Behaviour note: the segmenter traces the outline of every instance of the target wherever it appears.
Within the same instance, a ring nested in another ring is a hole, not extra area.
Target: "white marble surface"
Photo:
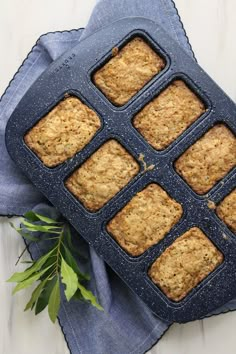
[[[0,96],[16,70],[41,33],[50,31],[75,28],[85,26],[95,1],[91,0],[0,0]],[[12,286],[4,282],[15,269],[14,264],[23,247],[23,243],[13,230],[9,227],[7,218],[0,218],[0,354],[69,354],[68,350],[62,334],[58,325],[53,325],[47,320],[47,316],[44,312],[36,318],[30,313],[23,313],[23,307],[29,295],[28,291],[23,292],[12,298],[11,293]],[[235,68],[236,56],[236,44],[235,40],[236,28],[235,16],[236,10],[236,0],[175,0],[181,16],[199,62],[236,102],[236,72]],[[236,350],[236,312],[182,325],[175,324],[148,354],[235,354]]]

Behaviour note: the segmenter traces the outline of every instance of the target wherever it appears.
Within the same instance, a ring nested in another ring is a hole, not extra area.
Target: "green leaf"
[[[33,211],[29,211],[25,213],[24,216],[26,219],[33,222],[38,221],[42,221],[48,224],[59,224],[61,223],[57,221],[50,218],[34,212]]]
[[[30,309],[32,310],[40,295],[47,281],[47,279],[44,279],[44,280],[40,282],[33,292],[31,297],[28,303],[27,303],[25,308],[24,311],[28,311],[26,310]]]
[[[17,284],[13,290],[12,294],[14,295],[17,292],[21,290],[29,287],[30,286],[42,276],[51,266],[43,270],[42,271],[32,275],[32,276],[21,282]]]
[[[26,219],[33,222],[39,221],[38,217],[37,217],[35,212],[31,211],[26,212],[24,215],[23,215],[25,219]]]
[[[28,211],[23,215],[25,219],[29,220],[30,221],[34,221],[32,222],[36,221],[39,221],[39,219],[36,215],[36,214],[33,210],[29,210],[31,211]]]
[[[18,230],[20,229],[16,230],[21,236],[28,240],[34,242],[38,242],[42,240],[38,237],[35,237],[30,234],[31,233],[26,233],[24,229],[22,229]]]
[[[12,275],[7,281],[8,282],[21,282],[28,278],[34,273],[40,269],[51,255],[54,250],[53,248],[52,250],[43,256],[38,259],[33,265],[22,272],[17,272]]]
[[[34,237],[28,233],[26,233],[26,230],[22,228],[18,227],[14,227],[16,226],[11,222],[9,222],[10,226],[16,231],[23,237],[31,241],[37,242],[41,240],[40,239],[35,237]]]
[[[37,232],[54,233],[60,233],[62,228],[60,227],[62,226],[43,225],[33,224],[29,222],[28,221],[23,219],[22,222],[23,225],[26,226],[27,230],[31,231],[32,232]]]
[[[59,228],[57,232],[56,229],[52,230],[48,230],[43,227],[45,226],[36,225],[36,227],[34,228],[27,227],[21,228],[15,228],[16,231],[22,236],[26,238],[27,238],[27,234],[28,236],[29,234],[32,239],[33,237],[32,241],[41,241],[41,239],[37,237],[35,238],[32,235],[32,233],[37,232],[37,233],[39,232],[51,234],[61,234],[61,232]],[[29,233],[25,232],[28,231]],[[26,237],[25,235],[26,233]]]
[[[62,222],[57,221],[45,216],[35,213],[35,214],[38,218],[39,220],[45,222],[47,224],[57,224],[55,225],[59,224],[62,224]]]
[[[97,302],[96,298],[91,291],[85,288],[82,284],[78,283],[78,287],[81,293],[81,294],[85,300],[89,301],[91,304],[99,310],[103,310],[102,306]]]
[[[48,310],[49,316],[52,322],[55,323],[56,319],[57,318],[60,306],[60,291],[59,278],[57,278],[57,280],[54,286],[50,296],[48,306]]]
[[[68,225],[66,225],[65,230],[65,238],[67,242],[70,249],[73,250],[74,247],[72,243],[72,239],[71,235],[70,226]]]
[[[67,243],[69,249],[79,256],[81,258],[86,259],[86,257],[79,252],[77,248],[73,245],[72,241],[72,237],[70,229],[70,226],[68,225],[66,225],[65,230],[65,239]]]
[[[72,298],[73,300],[77,300],[81,301],[86,302],[86,301],[82,295],[80,290],[78,288],[77,290],[73,296]]]
[[[64,247],[64,257],[67,263],[74,271],[77,275],[79,280],[90,280],[90,278],[89,274],[83,273],[81,271],[76,260],[75,259],[72,255],[68,248],[65,245]]]
[[[43,311],[47,306],[48,305],[50,296],[56,282],[57,278],[55,275],[54,277],[47,282],[44,288],[39,297],[35,307],[35,313],[36,315]]]
[[[67,264],[63,257],[62,258],[61,264],[61,268],[62,284],[63,282],[66,286],[65,294],[67,301],[71,301],[70,300],[75,293],[78,287],[78,278],[76,274],[72,268]]]
[[[43,264],[43,268],[45,268],[51,265],[51,267],[56,267],[57,256],[56,252],[58,251],[55,249],[50,256],[46,261],[44,265]],[[52,271],[53,270],[49,268],[48,272],[45,273],[42,278],[45,278],[49,276]]]

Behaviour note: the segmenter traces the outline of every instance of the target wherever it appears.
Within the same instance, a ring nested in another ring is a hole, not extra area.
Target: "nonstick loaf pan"
[[[168,321],[185,322],[202,317],[236,296],[236,219],[235,215],[236,185],[236,106],[230,99],[186,52],[155,23],[143,18],[126,18],[112,24],[91,36],[56,60],[29,89],[11,116],[6,129],[6,145],[12,159],[41,192],[54,204],[84,238],[150,308],[157,316]]]

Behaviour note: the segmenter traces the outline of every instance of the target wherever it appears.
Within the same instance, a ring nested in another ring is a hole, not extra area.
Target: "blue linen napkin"
[[[167,31],[190,55],[194,56],[173,2],[169,0],[125,0],[100,0],[96,6],[85,30],[78,30],[50,33],[42,36],[34,47],[9,85],[0,102],[0,159],[1,163],[0,176],[0,215],[21,215],[26,211],[33,208],[39,212],[54,217],[59,214],[18,170],[8,156],[4,141],[4,132],[7,120],[26,91],[37,78],[50,64],[54,60],[67,50],[102,27],[120,18],[131,16],[143,16],[153,20],[164,27]],[[92,278],[90,286],[97,296],[105,311],[100,312],[91,306],[78,302],[67,303],[64,297],[59,315],[59,321],[69,348],[72,354],[142,354],[155,344],[171,324],[156,318],[143,302],[134,294],[129,289],[120,279],[76,233],[74,239],[79,249],[86,255],[88,260],[79,265],[91,274]],[[46,243],[42,242],[38,245],[31,245],[30,251],[33,258],[39,257],[46,247]],[[236,300],[232,300],[223,307],[213,313],[214,314],[236,309]]]

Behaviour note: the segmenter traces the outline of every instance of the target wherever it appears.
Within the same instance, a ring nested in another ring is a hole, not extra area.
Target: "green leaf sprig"
[[[69,224],[57,221],[29,210],[24,216],[21,222],[21,227],[15,227],[11,222],[11,226],[30,243],[42,241],[38,236],[33,234],[39,232],[49,234],[47,238],[43,238],[43,241],[48,240],[52,243],[47,252],[35,261],[24,263],[30,263],[30,266],[23,271],[14,273],[7,281],[17,283],[12,292],[14,294],[23,289],[25,289],[37,282],[37,285],[32,293],[30,300],[25,307],[25,311],[34,309],[36,316],[48,306],[48,313],[50,318],[53,323],[55,322],[60,308],[61,299],[60,284],[66,285],[63,288],[67,301],[73,299],[88,302],[99,310],[104,310],[97,301],[93,293],[85,287],[84,283],[90,279],[89,275],[82,272],[79,267],[77,262],[73,254],[78,252],[75,248],[72,242],[71,232]],[[22,256],[27,247],[19,257],[18,261]]]

